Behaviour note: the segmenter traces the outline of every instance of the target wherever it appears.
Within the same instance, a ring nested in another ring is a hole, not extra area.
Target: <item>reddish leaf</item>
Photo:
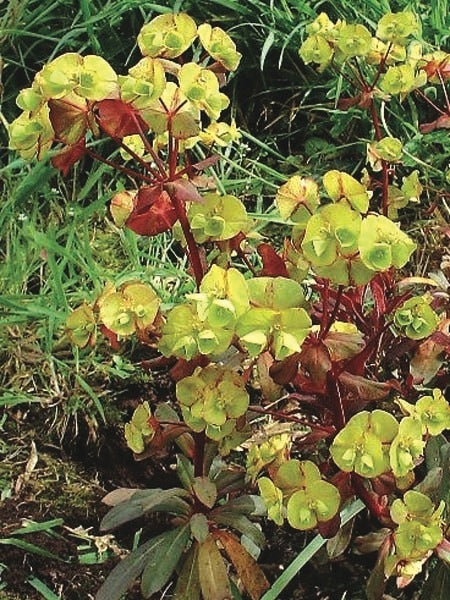
[[[345,397],[345,404],[346,412],[348,416],[363,408],[366,404],[372,401],[378,401],[386,398],[394,386],[392,383],[384,383],[367,379],[363,377],[344,371],[339,376],[339,383],[343,386]]]
[[[89,126],[89,108],[85,100],[81,99],[77,103],[70,97],[59,99],[52,99],[48,101],[49,111],[49,117],[57,140],[69,145],[77,144],[84,136]]]
[[[422,381],[426,384],[435,376],[441,367],[445,359],[445,347],[441,342],[447,343],[450,331],[450,319],[444,319],[438,326],[439,331],[435,332],[432,336],[420,344],[413,357],[410,364],[410,371],[416,381]],[[436,341],[436,337],[439,333],[439,337]]]
[[[135,206],[125,225],[137,234],[144,236],[152,236],[168,230],[173,226],[177,219],[176,211],[171,202],[168,194],[158,186],[143,186],[138,192],[135,199]]]
[[[274,382],[280,385],[286,385],[294,380],[298,372],[299,357],[300,355],[299,353],[295,353],[282,361],[276,362],[270,367],[269,373]]]
[[[112,350],[116,351],[120,350],[120,343],[119,343],[117,334],[112,331],[102,324],[100,324],[100,330],[103,335],[107,338],[111,346]]]
[[[98,123],[101,129],[109,136],[115,138],[122,138],[129,135],[138,134],[142,131],[147,131],[148,127],[140,116],[138,111],[131,105],[119,99],[106,99],[97,103],[96,106],[98,113]]]
[[[327,376],[332,367],[330,356],[327,347],[322,342],[316,343],[310,343],[306,342],[303,346],[300,355],[300,364],[302,368],[307,371],[308,378],[314,387],[314,390],[310,389],[307,391],[316,391],[318,393],[325,392],[326,388]]]
[[[373,92],[364,92],[348,98],[341,98],[338,103],[339,108],[343,110],[347,110],[352,107],[355,106],[365,109],[369,108],[373,97]]]
[[[445,114],[439,117],[435,120],[431,122],[421,124],[420,129],[421,133],[429,133],[437,129],[450,129],[450,115]]]
[[[275,251],[271,244],[263,243],[257,247],[257,253],[261,256],[263,263],[263,267],[261,275],[274,277],[278,276],[289,277],[286,266],[283,260]]]
[[[189,180],[183,179],[179,179],[165,184],[164,188],[170,197],[174,197],[178,200],[185,203],[188,202],[196,202],[203,203],[204,201],[203,197],[199,193],[197,189]]]
[[[192,375],[198,366],[205,367],[209,364],[209,358],[205,355],[200,355],[189,361],[183,359],[179,359],[174,366],[170,369],[169,374],[173,381],[177,382],[184,378]]]
[[[325,522],[318,522],[317,528],[319,533],[325,538],[330,539],[336,536],[341,526],[341,520],[340,515],[338,512],[333,518]]]
[[[63,176],[67,176],[68,173],[71,167],[83,157],[86,151],[85,139],[83,136],[77,143],[66,147],[57,155],[52,158],[51,161],[53,166],[62,172]]]
[[[429,79],[438,75],[439,72],[443,80],[450,79],[450,61],[448,55],[442,60],[432,60],[428,61],[426,65],[422,68],[426,73]]]
[[[274,382],[269,373],[270,369],[274,362],[274,360],[270,352],[265,352],[258,356],[257,361],[258,380],[260,384],[263,397],[266,401],[272,402],[280,398],[282,387]]]
[[[270,585],[261,569],[253,558],[234,536],[228,532],[220,530],[216,530],[213,535],[220,540],[229,558],[233,564],[239,577],[252,600],[259,600],[265,591]]]

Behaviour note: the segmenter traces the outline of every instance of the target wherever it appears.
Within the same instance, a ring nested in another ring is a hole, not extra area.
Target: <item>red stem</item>
[[[194,438],[195,447],[194,452],[194,477],[202,477],[204,474],[204,460],[205,450],[206,436],[204,431],[199,433],[193,432],[192,434]]]
[[[89,148],[86,148],[86,153],[92,158],[122,172],[127,175],[133,178],[139,179],[154,185],[156,183],[155,178],[151,177],[119,164],[111,160],[106,158],[99,154]]]
[[[336,297],[334,306],[330,317],[326,326],[323,330],[321,336],[319,336],[319,339],[323,339],[327,334],[335,321],[340,304],[344,288],[344,285],[339,285]]]
[[[152,157],[154,161],[158,168],[162,178],[167,179],[167,174],[164,167],[164,163],[155,151],[149,141],[147,137],[142,129],[141,125],[135,114],[133,112],[133,120],[139,132],[139,135],[143,143],[146,150]]]
[[[188,254],[189,260],[193,269],[197,287],[199,289],[204,273],[199,251],[197,244],[193,236],[187,216],[185,208],[184,202],[180,200],[175,192],[171,195],[171,199],[181,225],[186,241],[188,248]]]

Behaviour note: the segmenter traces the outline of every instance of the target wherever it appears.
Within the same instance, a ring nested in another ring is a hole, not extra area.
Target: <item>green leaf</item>
[[[232,528],[251,539],[259,548],[263,547],[265,542],[265,538],[260,528],[245,516],[220,508],[211,513],[211,518],[217,523]]]
[[[156,488],[149,490],[140,490],[134,493],[129,500],[125,500],[112,508],[101,521],[100,528],[102,531],[114,529],[125,523],[140,517],[146,513],[157,512],[166,512],[178,515],[186,514],[189,510],[190,506],[183,498],[190,498],[188,492],[180,488],[173,488],[166,490]]]
[[[210,534],[205,541],[199,545],[198,559],[199,571],[199,577],[203,600],[230,600],[231,596],[231,591],[226,567],[223,559],[212,536]]]
[[[174,593],[173,600],[200,600],[201,590],[200,585],[199,574],[198,555],[199,545],[195,542],[187,554],[179,575]]]
[[[189,491],[191,491],[194,480],[194,470],[192,462],[185,456],[181,454],[177,454],[177,465],[176,469],[177,475],[184,488]]]
[[[21,539],[11,538],[4,538],[0,540],[0,545],[8,545],[13,546],[30,553],[54,560],[63,561],[63,559],[57,555],[42,548],[34,544],[25,541]]]
[[[204,542],[209,533],[209,528],[208,521],[206,517],[203,513],[195,513],[190,520],[190,525],[192,536],[200,543]]]
[[[97,593],[96,600],[120,600],[130,586],[142,572],[148,559],[159,549],[164,542],[167,533],[162,534],[149,540],[126,557],[115,567]]]
[[[166,584],[177,565],[183,553],[190,538],[190,527],[188,523],[165,534],[163,540],[147,558],[144,568],[141,586],[144,597],[147,598],[161,589]]]
[[[32,586],[35,590],[39,592],[44,600],[60,600],[60,595],[57,595],[51,590],[40,580],[36,577],[30,577],[27,581],[28,584]]]
[[[424,585],[421,596],[423,599],[427,598],[431,600],[448,600],[450,587],[450,566],[442,562],[438,562],[434,567]]]
[[[217,497],[217,489],[215,484],[207,477],[195,477],[193,484],[193,489],[195,494],[202,504],[203,504],[209,508],[213,507],[216,501]]]

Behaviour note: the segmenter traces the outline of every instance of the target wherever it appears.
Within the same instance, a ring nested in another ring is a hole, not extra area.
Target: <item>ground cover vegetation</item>
[[[249,2],[105,3],[39,3],[12,1],[2,15],[3,68],[2,265],[2,420],[1,521],[0,598],[241,598],[348,597],[446,598],[450,589],[448,524],[450,447],[446,435],[450,423],[448,354],[449,350],[449,118],[446,3]],[[293,561],[280,576],[272,555],[289,547]],[[326,582],[323,571],[341,563],[347,570],[342,582]],[[29,572],[16,573],[17,560],[23,560]]]

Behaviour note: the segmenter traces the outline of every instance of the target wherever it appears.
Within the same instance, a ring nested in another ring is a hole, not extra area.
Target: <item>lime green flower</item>
[[[177,85],[173,82],[168,82],[165,87],[160,97],[141,111],[141,116],[155,134],[159,135],[166,134],[170,125],[172,135],[179,139],[184,140],[197,135],[200,130],[200,114],[198,109],[194,104],[189,101]],[[167,145],[165,137],[163,145]]]
[[[198,29],[198,33],[200,41],[205,49],[212,58],[220,63],[229,71],[235,71],[239,64],[242,55],[236,51],[236,46],[228,34],[218,27],[213,28],[208,24],[201,24]]]
[[[422,396],[414,405],[409,403],[402,399],[397,400],[397,403],[400,407],[403,413],[419,419],[422,424],[422,433],[436,436],[440,434],[445,430],[450,428],[450,406],[440,389],[435,388],[431,395]]]
[[[248,476],[255,481],[260,471],[265,467],[269,465],[279,465],[286,461],[291,443],[291,438],[289,434],[279,434],[271,436],[263,442],[258,444],[252,444],[247,453],[246,467]]]
[[[284,219],[290,219],[300,226],[305,227],[309,219],[318,207],[320,203],[320,200],[317,183],[313,180],[309,178],[303,178],[297,175],[292,177],[278,189],[275,201],[281,216]]]
[[[202,68],[195,63],[186,63],[180,70],[178,74],[179,85],[181,90],[188,99],[199,109],[205,111],[212,120],[217,120],[224,109],[229,105],[229,98],[219,90],[219,82],[216,75],[212,71]]]
[[[362,221],[358,244],[362,261],[370,269],[377,271],[383,271],[387,270],[392,266],[399,268],[404,266],[416,248],[416,245],[408,235],[400,230],[396,224],[388,218],[381,215],[370,215]]]
[[[148,23],[142,27],[137,39],[139,48],[144,56],[157,57],[172,59],[181,55],[192,43],[197,36],[197,28],[193,19],[186,14],[181,13],[179,14],[165,14],[157,16]]]
[[[300,284],[292,280],[282,277],[258,277],[247,281],[252,308],[240,317],[236,326],[236,332],[242,344],[247,350],[251,356],[256,356],[269,346],[277,361],[281,360],[294,353],[300,351],[301,345],[309,333],[311,325],[311,320],[305,309],[299,306],[303,301],[303,294]]]
[[[233,119],[230,124],[223,122],[212,122],[204,129],[199,132],[198,138],[204,145],[209,146],[216,145],[223,148],[228,146],[233,142],[238,141],[241,137],[239,130],[236,126],[235,120]]]
[[[395,42],[399,44],[405,44],[409,36],[419,34],[419,25],[416,17],[412,12],[406,11],[395,13],[387,13],[379,20],[377,28],[376,35],[380,40],[387,42]]]
[[[401,478],[414,469],[416,460],[420,457],[423,451],[425,444],[422,438],[422,423],[418,418],[412,417],[406,417],[401,420],[397,434],[393,440],[389,452],[389,459],[392,470],[395,476]]]
[[[212,428],[205,432],[215,440],[230,434],[235,425],[235,420],[246,412],[249,404],[249,397],[245,389],[244,381],[237,373],[215,365],[208,365],[205,369],[197,368],[193,375],[180,380],[177,384],[176,389],[177,398],[181,405],[184,419],[188,425],[196,431],[201,431],[211,424]],[[229,419],[234,421],[231,425],[225,426]]]
[[[388,450],[388,444],[394,440],[399,428],[397,421],[390,413],[377,409],[372,412],[363,411],[354,415],[336,436],[330,449],[331,456],[340,469],[346,472],[354,471],[364,477],[371,478],[376,477],[390,470]]]
[[[305,64],[314,63],[318,64],[320,73],[330,64],[334,53],[333,47],[321,34],[315,34],[310,36],[304,41],[299,50],[299,54]]]
[[[166,84],[165,72],[161,62],[157,59],[153,59],[149,57],[144,57],[135,66],[129,69],[129,76],[119,76],[119,81],[121,98],[126,102],[132,103],[138,109],[146,108],[161,96]]]
[[[80,348],[84,348],[88,345],[92,345],[95,343],[96,329],[96,319],[92,307],[85,303],[84,303],[72,312],[68,317],[66,321],[66,332],[71,342],[72,343]]]
[[[246,230],[248,222],[248,218],[246,210],[242,202],[234,196],[230,195],[225,195],[221,196],[214,192],[210,192],[203,195],[204,203],[193,203],[188,211],[188,218],[195,238],[198,243],[203,243],[207,241],[220,241],[230,239],[242,231]]]
[[[35,77],[35,81],[46,99],[59,99],[73,92],[79,96],[88,100],[97,101],[113,96],[117,90],[117,75],[107,61],[100,57],[95,55],[82,56],[76,53],[67,53],[58,57],[46,65]]]
[[[135,409],[130,422],[125,424],[125,428],[124,432],[127,445],[134,453],[140,454],[145,451],[146,444],[148,444],[155,435],[155,431],[150,422],[152,415],[148,402],[144,402]]]
[[[424,85],[427,81],[426,73],[422,71],[417,75],[412,65],[408,64],[389,67],[382,79],[380,85],[382,91],[394,95],[404,95]]]
[[[288,522],[293,527],[300,530],[306,530],[314,528],[320,522],[327,521],[336,515],[339,509],[341,499],[338,489],[330,483],[322,480],[320,471],[316,465],[310,461],[301,461],[295,459],[282,463],[275,475],[274,482],[275,486],[282,491],[283,495],[288,500],[286,509]]]
[[[30,160],[35,157],[40,160],[51,147],[54,139],[54,132],[49,117],[49,111],[48,107],[45,103],[33,113],[28,112],[24,112],[11,123],[9,127],[9,140],[10,148],[18,151],[21,157],[26,160]]]
[[[326,191],[330,198],[335,202],[343,199],[347,200],[352,208],[362,213],[367,212],[369,204],[369,194],[365,186],[347,173],[334,170],[326,172],[323,178],[323,183]]]
[[[108,291],[98,300],[99,314],[99,320],[109,329],[121,337],[127,337],[138,331],[144,330],[153,323],[158,313],[160,304],[159,299],[151,287],[143,283],[137,282],[129,282],[122,285],[118,291],[112,290]]]
[[[343,59],[360,56],[364,56],[368,54],[371,48],[371,44],[372,36],[366,27],[360,24],[344,24],[338,29],[337,44],[337,48],[341,54],[340,58]]]
[[[394,324],[408,337],[415,340],[419,340],[429,336],[436,330],[439,322],[439,317],[430,306],[429,302],[423,295],[406,300],[396,311],[394,317]]]
[[[308,221],[302,247],[304,254],[314,267],[331,266],[339,256],[354,255],[358,248],[357,244],[361,225],[361,216],[357,211],[353,210],[345,203],[329,204],[318,210]]]
[[[258,485],[261,496],[266,506],[268,518],[280,526],[282,526],[284,522],[283,494],[281,490],[275,486],[271,479],[264,477],[258,479]]]

